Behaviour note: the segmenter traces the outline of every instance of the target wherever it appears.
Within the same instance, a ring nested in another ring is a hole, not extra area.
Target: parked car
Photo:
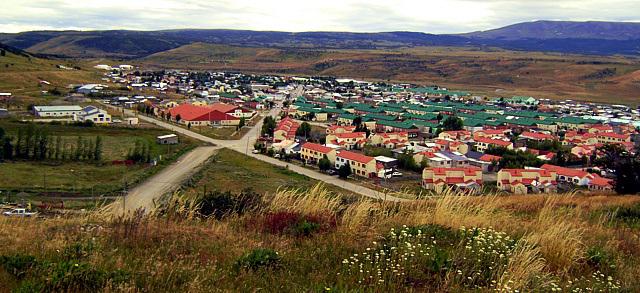
[[[327,171],[327,174],[333,176],[338,174],[338,171],[333,169],[331,169]]]
[[[255,149],[251,152],[254,154],[259,154],[260,152],[260,150],[256,149]]]
[[[36,215],[36,212],[30,212],[23,208],[16,208],[9,211],[4,212],[3,215],[6,216],[25,217],[30,217]]]
[[[397,172],[393,172],[391,175],[391,176],[396,177],[404,176],[403,175],[403,173],[399,172],[395,171]]]
[[[274,158],[278,159],[282,156],[278,153],[274,155]]]

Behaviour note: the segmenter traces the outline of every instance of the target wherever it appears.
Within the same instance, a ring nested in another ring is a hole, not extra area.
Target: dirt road
[[[131,190],[123,200],[121,199],[112,204],[113,213],[132,212],[138,209],[142,209],[149,211],[155,209],[155,203],[160,197],[177,189],[187,178],[195,173],[205,162],[208,158],[215,154],[220,147],[208,146],[210,147],[199,147],[184,155],[175,162],[157,174],[153,176]]]

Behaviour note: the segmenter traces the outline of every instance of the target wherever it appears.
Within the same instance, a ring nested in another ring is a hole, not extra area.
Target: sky
[[[98,30],[119,29],[142,30],[178,29],[189,28],[269,30],[298,32],[303,31],[341,31],[362,32],[407,31],[434,33],[461,33],[496,28],[520,22],[539,20],[560,20],[583,21],[587,20],[640,22],[640,0],[414,0],[323,0],[315,1],[293,0],[211,0],[207,1],[185,0],[2,0],[0,15],[0,32],[17,32],[35,30]]]

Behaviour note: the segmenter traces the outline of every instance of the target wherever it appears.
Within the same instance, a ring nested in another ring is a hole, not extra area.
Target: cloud
[[[592,20],[635,21],[640,20],[640,1],[634,0],[536,0],[397,0],[393,1],[373,0],[324,0],[320,1],[278,0],[213,0],[207,1],[185,0],[112,0],[108,1],[96,0],[44,0],[40,1],[18,0],[4,0],[0,28],[1,32],[16,32],[28,30],[72,29],[87,30],[121,29],[150,30],[186,28],[217,28],[288,31],[343,31],[366,32],[393,31],[415,31],[435,33],[455,33],[489,29],[520,22],[544,19],[555,20]]]

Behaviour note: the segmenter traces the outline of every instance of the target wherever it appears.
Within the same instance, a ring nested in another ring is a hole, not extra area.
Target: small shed
[[[169,134],[167,135],[158,136],[157,139],[157,143],[160,144],[165,145],[174,144],[178,144],[179,140],[178,136],[175,134]]]

